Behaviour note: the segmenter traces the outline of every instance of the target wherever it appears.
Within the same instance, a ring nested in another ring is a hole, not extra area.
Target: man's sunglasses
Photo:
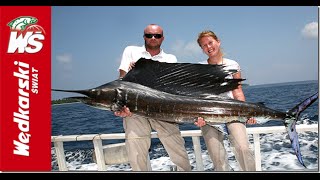
[[[155,37],[157,39],[163,38],[161,37],[164,35],[160,34],[145,34],[143,35],[147,38],[150,38]]]

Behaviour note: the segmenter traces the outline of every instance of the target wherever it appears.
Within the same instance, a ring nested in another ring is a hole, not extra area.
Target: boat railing
[[[105,161],[104,152],[104,147],[102,143],[103,140],[108,140],[125,139],[125,133],[113,133],[111,134],[95,134],[77,135],[55,136],[51,136],[51,141],[54,145],[59,171],[68,171],[64,149],[64,142],[81,141],[93,141],[94,151],[98,171],[107,171],[107,166]],[[256,171],[262,171],[261,164],[260,134],[277,133],[286,132],[285,126],[272,126],[268,127],[247,127],[247,133],[253,135],[253,147],[255,158]],[[196,164],[196,171],[204,171],[203,160],[202,161],[200,138],[202,135],[200,130],[185,130],[181,132],[182,137],[191,137],[192,139],[195,156]],[[298,132],[303,132],[307,131],[318,132],[318,124],[313,124],[309,125],[305,124],[295,126]],[[151,138],[158,138],[156,132],[151,132]],[[150,158],[149,163],[150,168]]]

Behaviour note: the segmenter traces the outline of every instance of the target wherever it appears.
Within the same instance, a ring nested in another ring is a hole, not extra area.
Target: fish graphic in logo
[[[45,39],[45,34],[46,34],[43,27],[39,25],[35,24],[38,23],[38,19],[34,17],[30,16],[21,16],[19,17],[14,19],[7,24],[10,28],[11,32],[10,31],[10,36],[8,48],[7,53],[34,53],[38,52],[42,49],[43,45],[42,41]]]
[[[34,24],[38,22],[38,19],[31,16],[21,16],[17,18],[8,23],[7,25],[10,26],[10,29],[13,30],[21,31],[25,30],[27,26]]]

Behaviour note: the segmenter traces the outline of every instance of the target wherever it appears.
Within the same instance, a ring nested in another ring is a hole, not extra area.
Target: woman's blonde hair
[[[206,31],[203,31],[199,33],[197,41],[199,46],[202,48],[200,43],[200,39],[204,37],[208,37],[209,36],[213,38],[217,41],[219,42],[220,41],[216,34],[212,31],[208,30],[204,30]],[[220,46],[220,51],[223,57],[225,54],[223,52],[221,47]]]
[[[215,33],[209,30],[204,30],[206,31],[201,31],[203,32],[199,33],[197,41],[200,47],[201,47],[200,43],[200,39],[203,37],[211,36],[212,37],[217,41],[219,41],[219,40]]]

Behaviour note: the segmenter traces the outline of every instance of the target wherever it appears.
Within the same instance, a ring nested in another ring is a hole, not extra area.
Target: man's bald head
[[[156,24],[149,24],[144,30],[144,34],[162,34],[163,36],[163,31],[162,27]]]

